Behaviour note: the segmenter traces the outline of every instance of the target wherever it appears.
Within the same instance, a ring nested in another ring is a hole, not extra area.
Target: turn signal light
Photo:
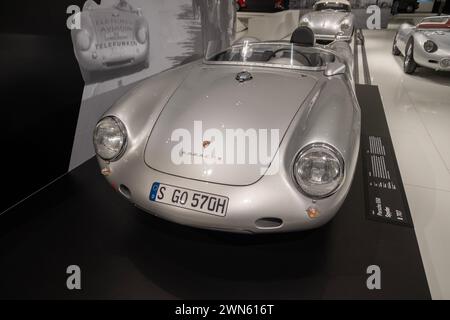
[[[309,218],[313,219],[318,217],[319,216],[319,212],[318,209],[313,207],[309,207],[306,211]]]
[[[106,167],[102,168],[101,172],[103,176],[109,176],[111,173],[111,169],[109,167]]]

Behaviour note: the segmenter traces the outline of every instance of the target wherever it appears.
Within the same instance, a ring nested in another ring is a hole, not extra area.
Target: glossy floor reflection
[[[391,53],[392,40],[396,31],[393,25],[392,29],[384,30],[364,30],[366,48],[372,83],[379,86],[394,146],[405,187],[431,292],[434,299],[450,299],[450,253],[448,246],[450,239],[450,96],[450,73],[438,72],[420,67],[413,76],[404,74],[402,68],[403,57],[394,57]]]

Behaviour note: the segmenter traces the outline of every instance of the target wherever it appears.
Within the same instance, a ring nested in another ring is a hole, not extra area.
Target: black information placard
[[[413,225],[408,206],[404,195],[404,191],[395,158],[394,152],[387,138],[381,136],[371,135],[363,135],[362,140],[361,149],[363,153],[364,163],[364,170],[366,189],[366,197],[367,209],[366,214],[369,219],[412,227]]]

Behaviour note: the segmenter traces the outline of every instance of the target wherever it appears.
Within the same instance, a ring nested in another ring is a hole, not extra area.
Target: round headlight
[[[143,24],[137,28],[136,35],[136,39],[137,39],[139,43],[144,44],[147,40],[147,34],[148,30],[146,26]]]
[[[346,22],[342,23],[340,26],[341,30],[348,30],[350,28],[350,24]]]
[[[294,166],[294,177],[301,190],[306,194],[314,198],[321,198],[329,196],[337,190],[341,184],[344,176],[344,163],[342,157],[337,150],[326,144],[313,144],[304,148],[297,157]]]
[[[125,149],[127,140],[127,136],[125,127],[121,121],[117,118],[112,116],[108,116],[100,120],[96,126],[94,133],[94,143],[95,151],[98,156],[104,160],[109,161],[113,161],[119,159]]]
[[[443,68],[449,68],[450,66],[450,59],[442,59],[440,63]]]
[[[431,53],[437,51],[438,47],[437,46],[433,41],[429,40],[427,40],[424,44],[424,49],[426,52]]]
[[[89,49],[91,45],[91,40],[90,35],[88,31],[84,29],[77,31],[76,35],[75,36],[75,42],[77,46],[80,50],[85,51]]]

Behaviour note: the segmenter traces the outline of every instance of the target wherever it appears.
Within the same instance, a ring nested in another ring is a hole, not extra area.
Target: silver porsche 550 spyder
[[[142,68],[146,68],[148,64],[149,50],[149,32],[148,23],[139,10],[134,8],[124,0],[118,0],[117,4],[110,8],[105,8],[99,7],[93,0],[87,0],[80,15],[80,29],[73,29],[71,33],[75,54],[81,68],[89,79],[92,72],[110,70],[134,66],[142,66]]]
[[[350,64],[347,59],[350,48],[347,43],[337,42],[326,47],[314,47],[314,35],[309,28],[301,27],[295,31],[291,41],[261,42],[245,42],[191,63],[164,72],[144,81],[120,99],[99,121],[94,132],[94,145],[102,173],[117,191],[141,209],[168,220],[195,227],[241,233],[283,232],[316,228],[328,222],[337,212],[346,197],[351,185],[359,150],[360,128],[360,109],[355,95]],[[262,137],[268,132],[276,133],[270,143],[273,151],[265,162],[252,161],[251,149],[266,150]],[[220,141],[219,136],[226,136],[226,142]],[[226,144],[225,153],[219,150]]]
[[[418,65],[437,70],[450,71],[450,16],[435,16],[425,18],[415,26],[408,23],[401,24],[394,38],[392,49],[393,55],[404,55],[404,72],[410,74],[414,73]]]
[[[337,39],[340,40],[351,41],[354,30],[354,16],[351,10],[350,2],[346,0],[320,0],[314,4],[312,11],[302,16],[300,20],[300,26],[306,26],[312,29],[318,41],[333,41]]]

